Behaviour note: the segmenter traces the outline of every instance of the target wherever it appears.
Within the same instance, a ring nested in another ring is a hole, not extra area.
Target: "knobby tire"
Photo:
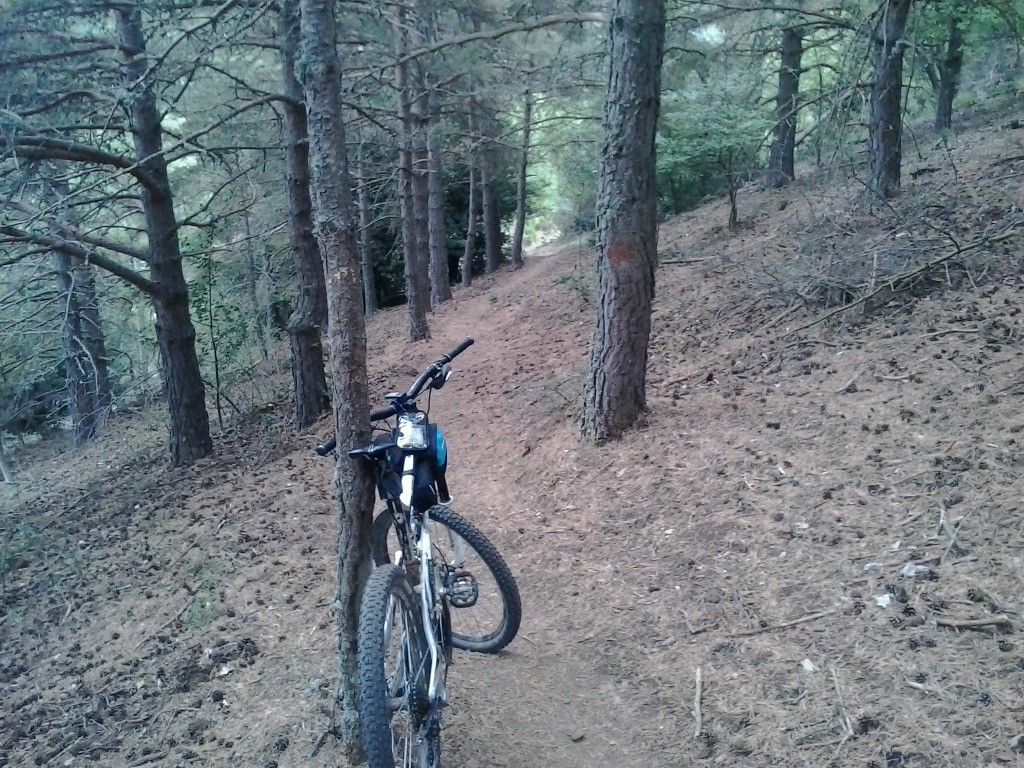
[[[357,676],[364,750],[368,768],[420,768],[424,764],[439,766],[439,735],[424,737],[422,725],[427,685],[427,649],[420,622],[418,597],[404,572],[396,566],[386,566],[372,571],[363,592],[358,631]],[[389,649],[398,640],[397,659],[389,661]],[[389,621],[390,633],[384,630]],[[401,627],[396,620],[400,616]]]
[[[482,629],[470,628],[474,621],[473,608],[461,608],[451,605],[452,645],[459,649],[482,653],[495,653],[506,647],[516,636],[521,622],[521,600],[516,582],[503,558],[485,536],[468,521],[448,507],[435,506],[429,512],[434,529],[435,545],[442,526],[452,531],[461,538],[493,579],[501,604],[501,617]],[[390,512],[384,511],[374,520],[371,537],[372,555],[377,566],[388,564],[391,558],[388,540],[394,522]]]

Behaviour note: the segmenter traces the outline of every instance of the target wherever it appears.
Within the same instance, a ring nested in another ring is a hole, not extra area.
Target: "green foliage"
[[[554,236],[593,229],[595,222],[596,191],[601,142],[601,122],[596,117],[600,109],[596,100],[566,103],[556,100],[547,105],[542,104],[534,111],[539,127],[535,130],[534,159],[530,166],[533,219],[535,229]],[[588,112],[596,116],[591,119],[584,117]]]
[[[194,588],[195,592],[192,601],[183,615],[182,622],[187,629],[194,631],[199,631],[214,621],[220,614],[223,601],[220,584],[216,571],[210,563],[204,562],[194,568],[193,572]]]
[[[37,533],[26,525],[23,524],[15,528],[3,532],[0,542],[0,585],[10,573],[27,565],[33,553],[38,551],[39,545]]]
[[[18,262],[0,271],[0,367],[0,428],[20,434],[42,431],[56,426],[63,407],[63,357],[59,332],[60,310],[56,295],[56,278],[49,266]]]
[[[695,207],[705,197],[731,188],[756,168],[772,124],[765,108],[758,105],[750,84],[737,77],[718,77],[705,81],[690,82],[685,89],[664,93],[657,142],[657,167],[661,200],[664,212],[671,214]]]

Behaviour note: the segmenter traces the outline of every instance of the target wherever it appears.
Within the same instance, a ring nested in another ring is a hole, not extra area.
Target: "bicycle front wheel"
[[[419,617],[418,597],[404,572],[396,566],[386,566],[372,571],[363,593],[358,631],[357,675],[365,756],[369,768],[438,768],[440,764],[440,747],[439,724],[433,721],[428,697],[429,657]]]
[[[470,523],[448,507],[436,506],[429,510],[431,539],[435,562],[439,565],[452,628],[452,645],[460,649],[483,653],[495,653],[508,645],[518,632],[521,620],[521,600],[516,582],[503,558],[485,536]],[[389,563],[390,553],[401,550],[394,528],[392,517],[386,510],[374,520],[371,541],[374,560],[378,566]]]

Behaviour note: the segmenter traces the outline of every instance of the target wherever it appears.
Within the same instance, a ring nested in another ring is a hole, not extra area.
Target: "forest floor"
[[[446,765],[458,768],[741,766],[950,767],[1024,765],[1024,237],[1024,131],[989,125],[947,146],[926,136],[907,154],[904,194],[889,206],[867,208],[858,183],[810,176],[781,191],[742,190],[739,231],[729,232],[721,202],[664,223],[644,423],[619,442],[600,448],[580,448],[576,420],[594,311],[593,250],[577,243],[548,246],[530,255],[525,268],[482,278],[431,317],[433,341],[409,345],[404,310],[381,311],[368,325],[372,392],[403,388],[422,367],[467,335],[476,339],[431,411],[451,446],[449,479],[458,509],[499,546],[520,582],[525,614],[519,638],[498,657],[459,654],[449,676],[453,703],[443,737]],[[328,731],[335,664],[332,616],[335,508],[331,501],[331,465],[310,450],[329,424],[297,437],[288,429],[288,402],[276,402],[236,422],[217,441],[217,455],[182,470],[166,468],[163,425],[157,412],[117,419],[103,442],[75,452],[48,443],[16,456],[22,482],[3,489],[0,592],[0,765],[325,767],[344,764]]]

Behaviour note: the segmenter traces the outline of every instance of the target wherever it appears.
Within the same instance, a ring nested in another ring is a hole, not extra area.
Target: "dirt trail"
[[[601,670],[602,658],[589,650],[595,641],[568,608],[574,587],[546,569],[552,554],[542,531],[533,530],[537,518],[529,507],[529,464],[522,461],[530,440],[538,441],[547,423],[563,423],[571,410],[556,388],[564,386],[568,395],[582,374],[582,339],[590,333],[590,323],[570,289],[563,293],[558,287],[577,284],[576,259],[591,257],[570,245],[567,250],[545,249],[533,254],[523,269],[478,281],[473,290],[431,317],[434,341],[418,346],[425,351],[445,349],[468,335],[477,343],[456,362],[461,371],[434,401],[433,418],[444,427],[451,451],[449,478],[457,509],[483,529],[505,555],[519,580],[524,602],[524,619],[519,639],[499,658],[459,654],[451,674],[455,713],[449,719],[445,736],[452,766],[596,766],[650,767],[664,764],[644,734],[644,702]],[[392,333],[392,328],[375,326],[370,340]]]

